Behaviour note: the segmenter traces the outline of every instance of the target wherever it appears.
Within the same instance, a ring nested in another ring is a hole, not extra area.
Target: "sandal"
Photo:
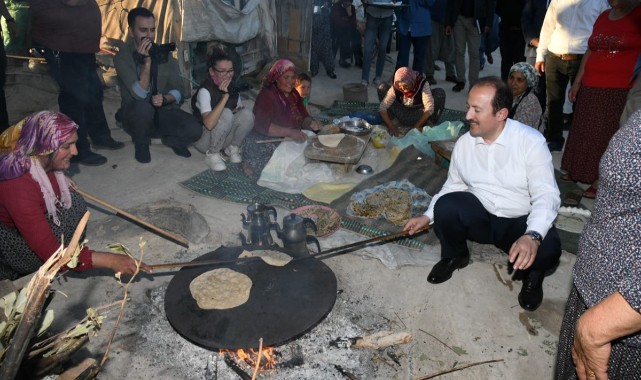
[[[575,182],[574,180],[569,173],[567,173],[560,176],[560,180],[564,182]]]
[[[569,206],[578,206],[583,196],[583,191],[579,189],[575,189],[575,190],[568,191],[565,195],[563,200],[563,204]]]
[[[586,189],[583,193],[582,196],[586,198],[593,199],[596,197],[597,193],[597,188],[591,185],[591,186]]]

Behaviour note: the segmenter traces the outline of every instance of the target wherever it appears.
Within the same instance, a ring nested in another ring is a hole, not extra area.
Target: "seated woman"
[[[197,92],[192,98],[192,108],[194,115],[198,116],[203,125],[202,137],[193,145],[197,150],[205,154],[205,161],[210,168],[215,171],[221,171],[226,170],[225,157],[232,163],[238,163],[242,162],[240,147],[245,137],[252,129],[254,122],[254,116],[251,110],[244,108],[241,98],[237,90],[231,86],[234,74],[234,69],[231,57],[219,50],[215,50],[208,61],[208,76]]]
[[[393,85],[389,87],[386,83],[378,87],[380,103],[379,112],[391,135],[402,136],[414,128],[422,132],[424,125],[433,125],[436,121],[432,116],[436,114],[440,115],[445,103],[445,96],[443,91],[439,112],[435,113],[435,99],[424,74],[402,66],[395,72]],[[393,119],[397,119],[398,123],[394,123]]]
[[[255,116],[254,130],[247,136],[245,147],[245,160],[243,166],[244,173],[253,178],[258,178],[279,143],[266,143],[260,144],[256,141],[267,139],[265,137],[279,137],[288,138],[300,143],[306,141],[307,136],[301,129],[317,131],[322,127],[320,123],[312,118],[305,107],[301,97],[294,88],[296,73],[295,65],[290,60],[282,59],[275,62],[264,79],[263,86],[256,99],[253,111]]]
[[[61,235],[65,238],[64,245],[69,244],[77,226],[86,211],[84,199],[69,186],[69,182],[62,172],[70,167],[70,159],[78,153],[76,146],[78,125],[68,117],[58,112],[43,111],[31,115],[16,125],[8,129],[0,135],[0,279],[12,280],[34,272],[59,248]],[[132,275],[136,269],[136,263],[127,256],[94,251],[86,247],[80,253],[78,266],[72,269],[79,272],[94,268],[107,268],[126,275]],[[143,263],[140,269],[150,271],[149,267]]]
[[[531,127],[538,129],[542,113],[541,105],[533,90],[536,86],[538,78],[537,72],[533,66],[525,62],[520,62],[513,65],[510,70],[508,76],[508,84],[513,93],[513,103],[508,117]]]

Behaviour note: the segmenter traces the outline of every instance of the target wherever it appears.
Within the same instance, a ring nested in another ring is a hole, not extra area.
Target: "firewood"
[[[96,360],[92,358],[87,358],[79,364],[67,370],[58,376],[55,380],[82,380],[89,379],[94,370],[99,366]]]
[[[398,332],[396,333],[388,331],[381,331],[365,337],[357,338],[355,342],[351,347],[354,348],[364,348],[379,349],[395,345],[408,343],[412,338],[411,334],[407,332]]]

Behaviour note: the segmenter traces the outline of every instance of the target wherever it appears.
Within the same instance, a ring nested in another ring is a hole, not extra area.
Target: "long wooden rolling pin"
[[[166,238],[187,248],[189,248],[189,241],[183,237],[163,229],[148,222],[134,215],[112,205],[74,186],[74,190],[80,194],[85,198],[102,206],[128,219],[133,222],[149,229]]]

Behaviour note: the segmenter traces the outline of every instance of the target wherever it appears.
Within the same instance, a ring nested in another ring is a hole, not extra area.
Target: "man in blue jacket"
[[[409,0],[409,6],[404,7],[399,14],[398,21],[398,28],[399,32],[398,43],[398,51],[396,69],[403,67],[409,67],[409,57],[410,49],[413,45],[414,51],[414,55],[412,69],[419,72],[424,72],[424,62],[425,52],[428,45],[429,39],[432,34],[432,28],[430,11],[429,7],[434,4],[435,0]]]

